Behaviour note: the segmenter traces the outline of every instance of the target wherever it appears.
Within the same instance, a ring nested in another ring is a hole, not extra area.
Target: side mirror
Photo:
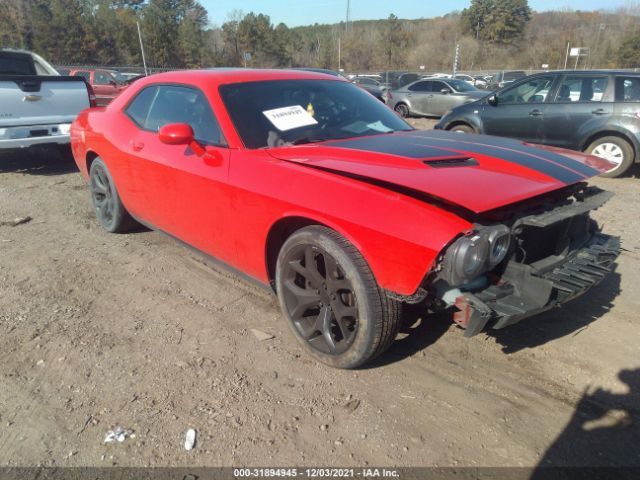
[[[159,129],[159,138],[161,142],[170,145],[187,145],[194,141],[194,132],[191,126],[185,123],[173,123],[171,124],[166,124]]]
[[[497,106],[498,104],[498,97],[494,94],[492,95],[490,95],[487,99],[488,104],[492,106]]]
[[[447,94],[451,93],[451,90],[447,88],[442,88],[440,92],[443,94]]]

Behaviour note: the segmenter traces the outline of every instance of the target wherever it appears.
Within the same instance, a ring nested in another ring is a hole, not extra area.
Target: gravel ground
[[[280,314],[275,298],[159,233],[147,230],[125,235],[110,235],[101,230],[93,216],[86,187],[71,160],[45,154],[0,156],[0,223],[0,249],[0,466],[238,466],[242,465],[409,466],[530,466],[551,464],[640,465],[640,296],[635,289],[640,282],[639,178],[597,179],[592,182],[616,193],[616,197],[595,214],[609,232],[622,236],[624,249],[616,272],[594,290],[570,304],[503,330],[465,339],[448,318],[428,316],[417,307],[407,313],[407,325],[389,352],[368,368],[357,371],[336,371],[313,362],[296,344]],[[104,444],[105,434],[118,425],[134,433],[122,443]],[[182,448],[187,428],[197,429],[197,446],[190,452]],[[29,221],[12,227],[12,219],[29,216]],[[258,339],[251,329],[267,333],[272,339]],[[425,129],[434,121],[411,120]]]

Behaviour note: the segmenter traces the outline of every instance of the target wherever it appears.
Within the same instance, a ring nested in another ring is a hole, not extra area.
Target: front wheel
[[[450,130],[450,131],[460,133],[475,133],[474,129],[470,126],[465,124],[460,124],[453,126]]]
[[[634,151],[632,146],[625,140],[619,137],[613,136],[608,136],[599,138],[593,142],[587,147],[586,152],[592,155],[606,159],[615,164],[613,168],[599,176],[614,178],[622,175],[632,166],[634,159]]]
[[[400,327],[400,303],[389,298],[379,287],[366,261],[353,245],[334,231],[322,226],[310,226],[293,233],[281,248],[276,265],[276,288],[282,310],[297,340],[314,357],[325,364],[338,368],[356,368],[371,360],[384,351],[391,345]]]
[[[394,109],[397,114],[403,118],[405,118],[409,117],[410,113],[409,109],[407,105],[402,103],[400,103],[396,105]]]

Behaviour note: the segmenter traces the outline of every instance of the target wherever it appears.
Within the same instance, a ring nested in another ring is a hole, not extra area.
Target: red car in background
[[[437,131],[416,131],[375,98],[345,79],[303,71],[230,69],[165,73],[140,79],[103,110],[85,110],[71,127],[73,154],[83,176],[87,179],[98,220],[108,232],[126,232],[138,222],[170,234],[275,289],[284,315],[298,341],[317,359],[337,368],[356,368],[387,349],[400,329],[402,304],[424,302],[433,311],[450,311],[469,337],[489,326],[501,328],[575,298],[602,280],[612,267],[620,249],[618,239],[603,234],[588,213],[608,200],[610,194],[587,185],[586,180],[611,166],[606,160],[565,150],[536,148],[515,140]]]
[[[101,69],[69,69],[68,76],[82,76],[91,86],[96,96],[96,101],[98,106],[103,106],[108,104],[124,90],[129,86],[126,84],[119,83],[113,73],[107,70]]]

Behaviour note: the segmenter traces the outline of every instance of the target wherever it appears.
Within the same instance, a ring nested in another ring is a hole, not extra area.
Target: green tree
[[[385,66],[389,68],[395,65],[399,65],[404,64],[404,54],[410,42],[411,36],[409,33],[404,31],[402,23],[395,14],[390,14],[384,24],[380,40],[384,57]]]
[[[531,17],[531,11],[527,0],[472,0],[469,8],[463,10],[461,17],[461,25],[464,31],[479,39],[494,43],[506,44],[511,43],[523,36],[525,26]]]
[[[622,68],[636,68],[640,66],[640,33],[636,33],[635,35],[628,38],[623,42],[618,51],[618,59]]]

